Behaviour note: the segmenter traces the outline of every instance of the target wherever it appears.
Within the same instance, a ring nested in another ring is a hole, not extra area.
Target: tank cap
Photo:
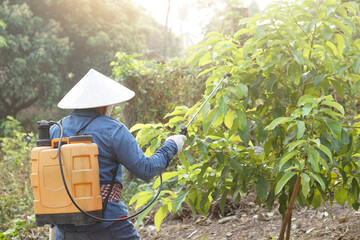
[[[83,134],[81,135],[77,135],[69,137],[69,142],[82,141],[92,141],[93,137],[91,135],[87,134]]]

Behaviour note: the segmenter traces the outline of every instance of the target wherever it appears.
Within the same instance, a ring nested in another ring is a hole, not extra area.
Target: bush
[[[23,132],[19,122],[9,116],[6,121],[4,121],[2,125],[5,135],[5,137],[0,138],[1,153],[0,158],[0,226],[21,214],[33,212],[32,207],[33,199],[29,175],[30,175],[31,167],[30,151],[34,144],[34,137],[33,133],[27,134]]]

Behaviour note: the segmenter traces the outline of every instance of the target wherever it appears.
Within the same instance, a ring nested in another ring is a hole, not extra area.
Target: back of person
[[[103,200],[103,217],[106,219],[118,219],[128,215],[128,210],[125,204],[121,202],[121,189],[127,186],[122,186],[122,166],[125,167],[137,177],[146,181],[150,179],[164,171],[175,154],[181,151],[186,137],[182,135],[170,136],[154,155],[147,158],[128,129],[120,122],[107,116],[109,108],[114,104],[127,100],[133,96],[132,91],[119,84],[99,73],[94,70],[90,70],[88,74],[67,94],[59,104],[59,107],[67,109],[75,109],[71,114],[60,121],[64,130],[64,137],[69,137],[78,134],[90,134],[93,138],[93,142],[97,144],[99,152],[99,174],[101,195]],[[69,225],[71,224],[57,226],[56,235],[56,239],[140,239],[134,225],[128,220],[116,222],[101,222],[94,224],[82,226]],[[59,137],[59,127],[55,124],[51,129],[51,138],[55,138]],[[93,90],[94,86],[107,88],[103,93],[98,89]],[[104,94],[103,98],[93,97],[99,94]],[[111,91],[114,90],[115,97],[111,99]],[[123,98],[117,96],[124,91]],[[116,90],[116,84],[122,86]],[[92,92],[86,87],[91,86]]]

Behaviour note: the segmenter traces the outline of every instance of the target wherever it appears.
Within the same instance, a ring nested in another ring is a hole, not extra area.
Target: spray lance
[[[179,134],[183,135],[187,135],[187,129],[192,122],[193,121],[204,106],[213,95],[219,87],[222,82],[227,78],[229,78],[233,75],[230,73],[225,73],[222,78],[209,95],[204,102],[199,108],[195,114],[193,116],[189,122],[188,122],[186,126],[181,126],[181,130],[180,130]]]

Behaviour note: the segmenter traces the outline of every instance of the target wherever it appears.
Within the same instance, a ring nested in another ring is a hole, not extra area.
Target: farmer
[[[137,177],[146,181],[161,173],[169,164],[174,155],[181,152],[186,138],[184,135],[178,135],[170,136],[154,155],[146,157],[134,138],[126,127],[120,122],[110,117],[113,105],[130,99],[136,94],[127,88],[96,71],[91,69],[66,95],[59,103],[58,107],[64,109],[75,109],[71,114],[60,121],[64,130],[64,137],[69,137],[78,132],[92,135],[93,141],[98,145],[99,153],[98,158],[99,162],[100,184],[100,189],[103,202],[103,206],[109,191],[111,190],[104,214],[104,218],[109,219],[116,219],[128,215],[128,208],[120,201],[122,186],[122,165]],[[77,226],[68,224],[66,225],[58,225],[56,229],[56,239],[122,239],[127,240],[136,239],[140,239],[139,235],[131,222],[127,220],[118,222],[102,222],[89,225]],[[51,129],[51,138],[55,138],[59,136],[59,127],[55,125]]]

